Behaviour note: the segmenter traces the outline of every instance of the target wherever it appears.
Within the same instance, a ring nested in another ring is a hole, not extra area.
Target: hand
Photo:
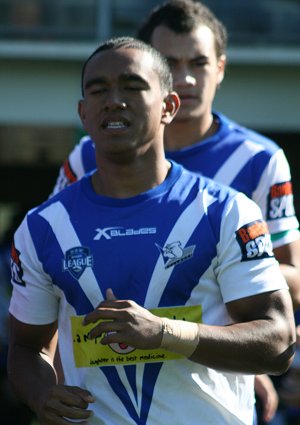
[[[256,394],[260,397],[262,403],[262,407],[263,411],[262,412],[263,420],[269,423],[274,416],[278,407],[278,401],[279,403],[278,395],[276,391],[270,378],[266,375],[257,375],[255,378],[255,390]]]
[[[89,392],[79,387],[60,385],[56,385],[50,388],[37,414],[40,425],[66,425],[71,422],[67,419],[76,420],[76,423],[83,424],[88,424],[87,419],[92,416],[93,412],[91,410],[87,410],[89,403],[93,403],[95,401]]]
[[[83,323],[85,325],[98,322],[100,319],[105,321],[97,324],[90,332],[90,339],[98,337],[103,334],[107,334],[101,340],[102,344],[107,345],[113,343],[122,343],[140,349],[152,349],[160,347],[162,338],[162,319],[154,315],[150,312],[133,301],[129,300],[117,300],[110,288],[106,293],[107,299],[99,304],[95,310],[85,316]]]

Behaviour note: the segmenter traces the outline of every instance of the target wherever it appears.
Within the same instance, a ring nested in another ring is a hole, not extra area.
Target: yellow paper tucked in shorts
[[[102,345],[101,340],[104,335],[98,337],[93,339],[88,338],[89,333],[96,325],[95,323],[84,326],[82,324],[83,316],[71,316],[71,322],[73,345],[73,350],[76,367],[90,367],[134,364],[142,362],[146,363],[151,362],[160,362],[184,358],[184,356],[170,352],[164,349],[138,349],[122,344],[115,343],[108,345]],[[150,311],[154,314],[160,317],[166,317],[170,319],[185,320],[190,322],[201,323],[202,319],[202,313],[201,306],[182,306],[178,307],[168,307],[152,309]]]

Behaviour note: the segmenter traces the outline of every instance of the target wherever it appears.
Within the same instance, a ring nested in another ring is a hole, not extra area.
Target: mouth
[[[124,119],[117,119],[111,120],[113,119],[108,119],[103,121],[101,127],[105,130],[123,130],[128,128],[130,124],[128,120]]]
[[[179,94],[180,100],[182,101],[197,100],[197,96],[196,95],[186,94]]]

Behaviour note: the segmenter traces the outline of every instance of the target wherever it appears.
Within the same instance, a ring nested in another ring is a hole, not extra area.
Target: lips
[[[196,95],[188,94],[179,94],[180,100],[196,100],[198,97]]]
[[[120,130],[128,128],[130,124],[128,120],[124,118],[108,118],[102,121],[101,127],[104,129],[111,130]]]

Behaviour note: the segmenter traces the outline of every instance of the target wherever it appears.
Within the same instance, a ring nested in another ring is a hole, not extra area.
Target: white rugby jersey
[[[272,238],[273,246],[277,247],[299,239],[298,224],[295,214],[290,168],[282,149],[271,140],[230,120],[220,113],[214,113],[215,117],[219,122],[219,129],[214,135],[186,148],[166,153],[167,158],[174,160],[189,170],[202,174],[244,193],[258,204],[262,211],[264,219],[267,221]],[[96,168],[94,145],[90,137],[85,136],[71,153],[61,168],[53,193],[56,193],[66,186],[81,178],[86,173]]]
[[[92,424],[159,425],[163,424],[186,425],[201,423],[217,425],[253,424],[254,399],[253,376],[216,371],[182,357],[170,359],[162,350],[138,350],[124,345],[102,347],[96,339],[92,341],[91,354],[87,348],[87,333],[75,325],[82,321],[81,317],[92,310],[104,299],[106,290],[110,286],[118,299],[131,299],[148,309],[158,309],[172,318],[189,317],[191,311],[198,310],[196,321],[211,325],[226,325],[232,323],[224,304],[233,300],[287,287],[272,252],[270,236],[258,206],[244,195],[201,176],[191,173],[174,162],[166,180],[154,189],[128,199],[117,199],[95,195],[89,174],[28,213],[15,235],[12,253],[12,276],[13,292],[9,312],[22,322],[39,325],[50,323],[58,319],[60,352],[67,385],[77,385],[90,391],[97,401],[90,406],[95,416],[88,421]]]

